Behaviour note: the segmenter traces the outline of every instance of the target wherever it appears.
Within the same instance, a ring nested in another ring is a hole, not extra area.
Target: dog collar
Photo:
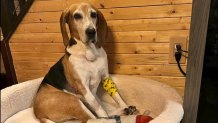
[[[116,120],[116,123],[121,123],[121,119],[119,115],[113,115],[115,116],[111,116],[103,119],[112,119]]]
[[[112,118],[116,120],[116,123],[121,123],[121,120],[119,115],[114,115]]]

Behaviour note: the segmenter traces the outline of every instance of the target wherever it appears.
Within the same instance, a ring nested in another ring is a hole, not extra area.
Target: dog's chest
[[[106,54],[103,49],[99,51],[99,54],[95,61],[90,61],[88,60],[84,57],[76,57],[72,55],[72,57],[70,57],[70,62],[73,64],[74,68],[73,68],[76,73],[77,73],[83,84],[87,85],[85,86],[95,87],[99,84],[102,78],[102,75],[106,73],[104,72],[107,72],[107,58]]]

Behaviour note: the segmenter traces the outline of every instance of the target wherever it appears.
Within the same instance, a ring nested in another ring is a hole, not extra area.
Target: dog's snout
[[[96,30],[93,28],[87,28],[86,31],[87,36],[92,37],[96,34]]]

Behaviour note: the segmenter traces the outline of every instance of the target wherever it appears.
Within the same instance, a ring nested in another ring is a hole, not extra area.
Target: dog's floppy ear
[[[105,40],[106,40],[107,36],[107,32],[108,30],[106,21],[102,13],[98,10],[97,11],[97,19],[98,17],[97,24],[97,33],[98,37],[96,45],[100,48]]]
[[[70,21],[72,21],[70,18],[70,8],[69,10],[68,8],[64,10],[61,15],[60,19],[60,23],[61,31],[63,39],[63,42],[66,48],[68,45],[71,46],[74,44],[76,44],[76,42],[73,37],[73,33],[72,33],[73,31],[72,26],[73,26]],[[68,37],[68,33],[66,27],[66,23],[68,24],[70,32],[70,38]],[[70,27],[71,25],[71,29]]]
[[[61,31],[63,39],[63,42],[66,47],[68,46],[69,40],[69,39],[66,27],[66,23],[70,22],[69,21],[69,9],[65,9],[62,13],[60,19],[60,23]]]

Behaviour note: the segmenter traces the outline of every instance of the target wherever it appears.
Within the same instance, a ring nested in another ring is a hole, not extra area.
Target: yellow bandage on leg
[[[103,81],[103,87],[107,92],[109,95],[114,96],[114,95],[117,91],[116,85],[115,84],[111,78],[105,78]]]

